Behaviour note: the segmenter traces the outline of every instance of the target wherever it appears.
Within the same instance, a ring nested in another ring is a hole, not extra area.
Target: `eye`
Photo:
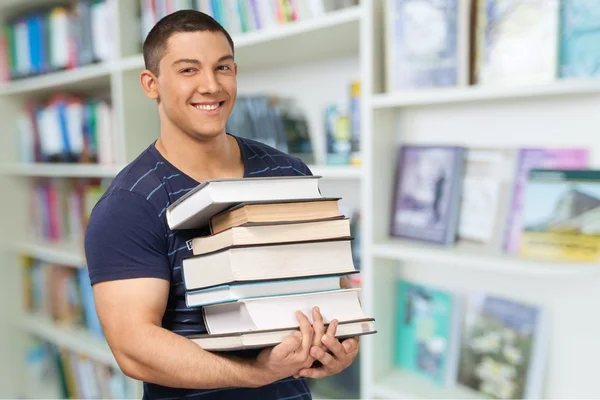
[[[196,69],[192,67],[187,67],[189,68],[185,68],[180,71],[180,72],[185,73],[191,73],[195,71]]]
[[[228,65],[222,65],[216,68],[219,70],[221,70],[226,71],[231,69],[232,68]]]

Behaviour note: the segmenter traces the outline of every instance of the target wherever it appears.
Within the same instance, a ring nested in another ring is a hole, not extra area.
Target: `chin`
[[[207,126],[202,129],[195,129],[191,130],[191,136],[197,140],[201,140],[201,141],[217,137],[225,132],[225,127],[216,127],[213,129],[207,129]]]

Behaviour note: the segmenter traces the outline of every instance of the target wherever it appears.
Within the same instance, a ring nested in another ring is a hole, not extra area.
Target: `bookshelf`
[[[377,320],[378,335],[361,339],[361,368],[362,397],[388,399],[483,398],[460,385],[443,388],[395,367],[392,357],[395,327],[395,282],[399,277],[459,292],[481,291],[546,306],[550,320],[542,398],[576,397],[598,397],[600,393],[596,382],[594,365],[589,361],[588,354],[600,354],[600,345],[590,337],[591,332],[600,332],[600,323],[589,316],[595,313],[592,305],[600,300],[600,295],[592,289],[600,280],[600,267],[597,263],[549,262],[455,246],[449,247],[392,238],[389,232],[397,147],[402,144],[460,144],[468,147],[581,146],[591,149],[591,168],[600,168],[600,149],[593,124],[600,102],[600,79],[558,80],[544,84],[516,86],[479,86],[427,89],[388,93],[385,88],[385,0],[376,0],[365,5],[361,29],[361,66],[363,90],[362,131],[372,133],[362,143],[363,171],[362,192],[363,234],[363,305]]]
[[[348,81],[353,77],[361,80],[361,166],[325,166],[322,143],[316,146],[317,162],[309,168],[322,177],[325,195],[341,196],[361,212],[361,249],[363,304],[367,313],[376,317],[379,334],[361,339],[361,398],[397,398],[475,398],[472,392],[459,387],[443,390],[393,367],[390,350],[393,342],[394,282],[398,275],[459,289],[478,288],[548,305],[552,315],[550,359],[545,380],[544,398],[600,397],[592,354],[600,354],[600,323],[586,315],[595,315],[594,305],[600,303],[598,266],[573,263],[550,263],[497,254],[390,239],[388,232],[396,147],[402,143],[461,143],[471,146],[567,145],[591,147],[592,166],[600,167],[600,147],[595,130],[595,117],[600,105],[600,81],[588,80],[510,87],[472,87],[424,90],[388,94],[383,90],[384,62],[384,0],[371,0],[309,20],[285,24],[268,31],[234,35],[239,66],[239,93],[251,93],[263,90],[299,98],[308,113],[313,139],[323,141],[320,111],[323,104],[346,95]],[[3,305],[13,305],[20,296],[18,254],[26,254],[52,262],[83,266],[85,262],[80,246],[32,241],[26,236],[28,182],[37,177],[111,178],[158,135],[155,107],[141,92],[137,79],[143,63],[136,40],[140,28],[137,18],[138,1],[111,1],[117,41],[112,59],[95,65],[25,79],[0,85],[0,113],[5,131],[0,140],[0,186],[12,196],[2,198],[2,219],[12,229],[1,229],[0,239],[4,273],[0,300]],[[16,124],[12,118],[27,98],[42,97],[59,89],[87,93],[109,93],[113,104],[118,152],[116,165],[22,164],[17,155]],[[0,318],[14,323],[0,327],[0,354],[12,362],[0,366],[0,386],[10,398],[22,393],[24,363],[20,343],[25,331],[107,363],[114,361],[104,343],[79,330],[68,330],[40,317],[23,313],[14,306],[0,308]],[[0,2],[0,18],[39,4],[38,0]],[[44,4],[62,3],[44,0]]]
[[[5,274],[0,294],[3,306],[0,310],[0,318],[9,323],[0,326],[0,355],[11,362],[0,365],[0,394],[4,397],[34,397],[56,392],[57,388],[48,389],[32,385],[27,375],[30,367],[25,359],[26,339],[29,335],[113,367],[118,367],[105,341],[84,329],[56,323],[47,317],[27,312],[20,305],[23,294],[20,258],[23,254],[53,264],[66,265],[78,271],[86,266],[81,240],[63,240],[55,241],[33,238],[29,235],[30,212],[28,194],[32,184],[41,179],[111,179],[158,136],[158,118],[155,105],[145,97],[139,86],[139,73],[144,67],[141,53],[139,12],[140,0],[123,1],[107,0],[109,21],[117,22],[109,29],[114,41],[110,57],[104,61],[71,69],[0,83],[0,111],[4,132],[0,140],[0,184],[11,196],[2,198],[2,219],[11,228],[0,231],[1,252]],[[233,36],[236,46],[236,61],[240,67],[238,95],[259,91],[300,99],[300,106],[307,110],[312,140],[324,143],[321,110],[326,103],[348,96],[350,80],[359,79],[360,34],[363,7],[356,4],[336,10],[330,0],[323,0],[327,10],[325,14],[301,21],[279,24],[268,29]],[[58,92],[108,98],[112,106],[111,134],[115,144],[114,161],[109,164],[25,163],[20,156],[18,130],[16,117],[28,100],[43,101]],[[313,172],[323,177],[323,189],[326,193],[347,198],[346,205],[350,211],[360,208],[359,188],[364,174],[361,166],[325,165],[324,144],[317,142],[313,150],[319,153],[310,167]],[[0,19],[4,20],[39,7],[72,4],[67,0],[0,1]],[[327,69],[317,102],[305,82],[313,78],[321,68]],[[141,398],[141,384],[131,380],[133,398]],[[289,85],[291,75],[297,76],[298,80]],[[308,65],[308,72],[300,70]]]

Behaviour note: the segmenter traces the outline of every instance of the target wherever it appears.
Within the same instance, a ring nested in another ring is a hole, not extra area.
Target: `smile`
[[[199,110],[208,111],[212,111],[216,110],[222,106],[223,102],[217,102],[213,103],[201,103],[203,104],[195,103],[190,104],[195,108]]]

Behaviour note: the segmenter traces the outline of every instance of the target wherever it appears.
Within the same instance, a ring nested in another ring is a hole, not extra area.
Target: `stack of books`
[[[375,333],[374,320],[363,312],[359,297],[359,288],[344,289],[340,285],[340,278],[357,272],[352,259],[350,225],[348,218],[341,214],[338,205],[339,198],[328,198],[321,195],[318,184],[320,176],[278,177],[208,180],[172,204],[167,211],[167,223],[172,230],[210,228],[210,235],[197,237],[191,240],[192,255],[183,260],[182,270],[188,307],[197,307],[202,311],[207,333],[188,337],[206,350],[217,351],[259,348],[278,344],[299,328],[295,313],[299,309],[312,321],[312,307],[319,306],[325,325],[335,319],[339,322],[335,336],[342,338]]]

